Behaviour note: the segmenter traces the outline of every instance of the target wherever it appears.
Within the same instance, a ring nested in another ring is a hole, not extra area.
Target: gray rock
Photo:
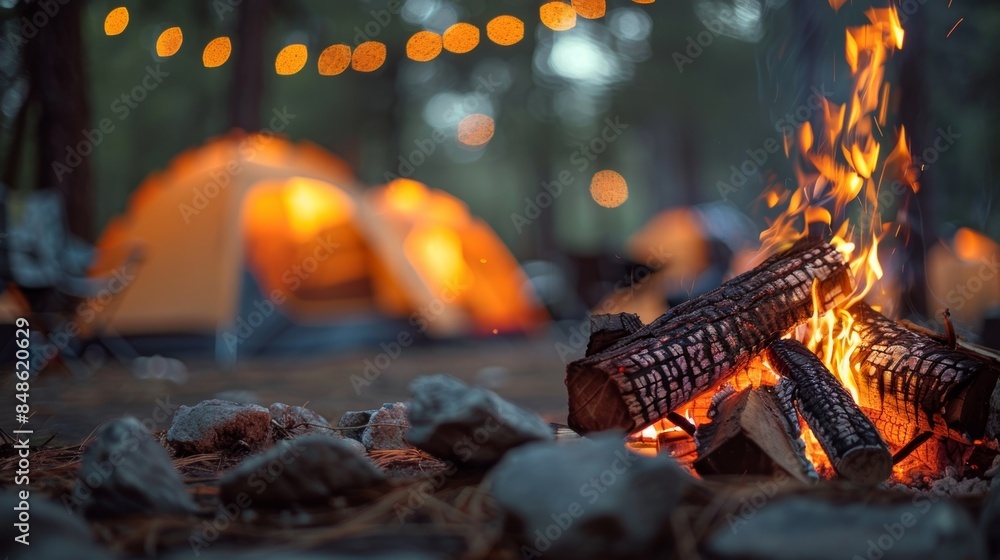
[[[346,438],[354,439],[361,442],[365,426],[369,423],[370,417],[377,411],[373,409],[364,411],[349,411],[344,413],[339,420],[338,427],[345,428],[358,428],[353,430],[341,430],[341,434]]]
[[[22,500],[21,491],[12,488],[0,491],[0,510],[6,512],[7,522],[0,524],[0,536],[3,540],[3,554],[11,560],[61,560],[69,558],[85,558],[89,560],[112,560],[114,555],[94,543],[89,526],[82,519],[71,514],[63,506],[44,498],[36,491],[31,491],[26,500]],[[13,539],[24,534],[16,524],[27,515],[27,546]]]
[[[492,472],[494,496],[505,517],[507,529],[518,536],[520,557],[531,558],[587,560],[667,557],[671,553],[669,519],[691,479],[673,460],[665,456],[648,458],[632,454],[625,449],[621,434],[605,433],[574,445],[561,445],[549,442],[530,443],[509,451]]]
[[[283,508],[325,504],[331,498],[352,490],[368,488],[384,481],[385,477],[366,456],[360,453],[344,440],[321,434],[313,434],[279,442],[262,454],[249,458],[223,476],[220,481],[220,497],[223,504],[235,504],[240,508]]]
[[[271,416],[268,410],[260,406],[212,399],[200,403],[192,407],[181,406],[174,415],[173,421],[167,433],[167,442],[172,445],[179,455],[184,455],[230,451],[241,446],[250,451],[261,449],[270,442],[271,434],[270,424]]]
[[[71,499],[80,501],[88,517],[115,517],[133,514],[188,513],[195,511],[196,507],[186,490],[182,477],[174,468],[169,454],[145,429],[137,419],[130,417],[109,421],[96,432],[95,439],[83,453],[75,487]]]
[[[316,432],[325,433],[330,433],[331,425],[324,417],[309,409],[298,406],[291,406],[281,403],[273,403],[269,408],[272,420],[290,433],[294,437]]]
[[[368,426],[364,429],[361,440],[367,450],[380,450],[409,449],[414,447],[406,438],[406,432],[409,427],[406,404],[401,402],[386,403],[372,414],[369,420]]]
[[[935,496],[917,495],[911,500],[893,506],[858,503],[843,504],[800,497],[793,497],[766,503],[766,495],[762,490],[760,506],[749,500],[741,510],[726,516],[726,522],[708,539],[707,548],[715,558],[784,560],[829,560],[849,558],[877,558],[881,560],[910,559],[977,560],[986,559],[983,540],[968,515],[958,507]]]
[[[355,439],[349,438],[338,438],[361,455],[364,455],[368,452],[364,445],[359,441]]]
[[[411,385],[412,399],[409,406],[410,429],[406,437],[415,446],[439,458],[473,466],[493,465],[509,450],[532,441],[552,440],[554,436],[551,427],[535,414],[505,400],[491,390],[470,387],[449,375],[433,375],[416,379]]]
[[[985,538],[989,553],[989,558],[996,560],[1000,560],[1000,479],[993,478],[989,495],[981,517],[981,531]]]

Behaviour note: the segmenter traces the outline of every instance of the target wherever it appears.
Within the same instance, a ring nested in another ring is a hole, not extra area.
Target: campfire
[[[905,224],[883,218],[881,187],[888,180],[900,181],[915,192],[919,187],[902,126],[893,136],[889,124],[890,84],[885,79],[885,61],[903,45],[904,34],[895,8],[867,10],[868,24],[847,29],[845,48],[852,86],[845,104],[824,99],[816,124],[806,120],[784,143],[796,169],[796,189],[775,185],[762,196],[767,207],[779,212],[761,236],[764,263],[709,292],[677,306],[646,326],[629,314],[594,317],[586,357],[568,365],[569,426],[583,433],[612,429],[626,430],[634,447],[669,453],[702,474],[768,474],[778,468],[803,480],[837,476],[862,484],[874,484],[924,468],[942,473],[948,466],[969,474],[980,474],[995,459],[1000,428],[1000,363],[991,352],[957,340],[952,329],[941,335],[891,320],[875,302],[891,302],[891,288],[884,286],[878,246],[889,236],[902,237]]]

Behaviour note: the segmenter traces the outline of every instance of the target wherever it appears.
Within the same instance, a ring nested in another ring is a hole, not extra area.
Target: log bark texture
[[[690,401],[742,367],[783,334],[812,315],[813,307],[812,285],[816,281],[818,298],[824,310],[836,304],[852,291],[850,273],[839,253],[825,241],[807,239],[799,242],[786,252],[769,258],[756,268],[724,283],[717,289],[675,307],[654,321],[599,352],[568,365],[566,381],[569,398],[569,425],[578,432],[585,433],[609,429],[623,429],[631,433],[649,425],[685,403]]]
[[[862,343],[851,360],[860,367],[855,376],[859,394],[859,404],[879,429],[883,437],[894,451],[924,431],[970,443],[981,438],[997,438],[995,394],[999,391],[1000,365],[996,361],[976,355],[960,348],[953,348],[904,327],[880,314],[864,303],[857,303],[851,310]]]
[[[892,472],[893,460],[887,445],[872,422],[858,406],[851,395],[813,352],[796,340],[784,339],[772,344],[767,350],[768,359],[777,372],[794,383],[794,399],[798,412],[805,420],[829,458],[834,469],[841,477],[861,485],[875,485],[888,479]]]

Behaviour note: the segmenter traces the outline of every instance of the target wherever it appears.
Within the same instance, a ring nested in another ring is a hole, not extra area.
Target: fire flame
[[[879,244],[890,229],[882,220],[879,204],[879,185],[887,173],[901,178],[916,192],[917,186],[909,166],[910,158],[904,128],[900,128],[893,148],[878,167],[886,138],[883,132],[887,120],[890,85],[885,80],[885,63],[892,53],[903,46],[904,34],[895,7],[866,10],[869,24],[846,29],[845,54],[851,85],[846,103],[840,105],[824,98],[817,123],[805,122],[794,137],[786,138],[786,148],[794,159],[797,187],[791,194],[772,191],[765,193],[765,200],[770,208],[787,199],[784,210],[761,235],[764,252],[771,252],[811,233],[828,232],[832,243],[848,262],[855,283],[853,292],[839,306],[820,314],[818,286],[813,286],[814,315],[797,337],[819,356],[857,400],[858,396],[851,359],[861,340],[853,329],[853,318],[847,310],[875,289],[883,275],[878,253]],[[853,222],[849,206],[856,202],[861,210]],[[835,10],[843,3],[830,1]]]
[[[854,320],[848,309],[879,287],[883,274],[878,252],[880,243],[893,228],[883,223],[879,203],[879,188],[884,177],[898,178],[915,192],[918,188],[904,128],[900,127],[891,150],[886,148],[891,142],[886,125],[890,99],[890,85],[885,79],[885,64],[889,57],[903,46],[904,32],[895,8],[870,8],[865,13],[869,24],[847,28],[845,35],[845,57],[849,71],[849,93],[845,103],[839,104],[827,99],[822,99],[816,118],[801,125],[796,132],[783,138],[786,154],[792,159],[796,181],[793,190],[778,183],[761,196],[767,208],[781,211],[761,234],[761,255],[773,253],[808,235],[823,235],[844,256],[854,279],[853,291],[836,308],[820,313],[818,284],[813,285],[814,312],[811,320],[790,334],[814,351],[857,401],[858,393],[851,357],[860,344],[860,337],[853,329]],[[807,454],[818,468],[830,464],[813,434],[804,427]],[[660,428],[655,423],[640,434],[646,438],[655,437]],[[844,0],[829,0],[835,11],[842,7]]]

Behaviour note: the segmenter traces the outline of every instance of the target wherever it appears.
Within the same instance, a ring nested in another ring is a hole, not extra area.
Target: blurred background
[[[562,366],[584,352],[588,312],[634,311],[646,320],[748,268],[770,214],[761,197],[771,185],[795,183],[795,174],[782,146],[785,134],[817,116],[814,97],[844,95],[844,28],[862,22],[871,4],[762,0],[590,1],[382,0],[320,1],[218,0],[200,2],[0,0],[0,163],[4,205],[3,305],[10,336],[17,316],[31,320],[34,370],[67,370],[76,384],[48,385],[53,404],[102,392],[82,382],[101,370],[117,384],[155,377],[198,394],[244,387],[288,400],[315,398],[321,412],[368,400],[400,398],[410,374],[442,369],[496,387],[524,378],[508,394],[557,418],[562,411]],[[945,307],[962,336],[998,347],[1000,223],[996,209],[1000,81],[995,79],[1000,5],[986,0],[907,0],[896,5],[907,42],[886,64],[892,127],[905,126],[919,173],[919,191],[887,189],[882,211],[903,227],[884,264],[896,283],[894,314],[942,332]],[[332,370],[341,375],[343,393],[317,394],[311,380]],[[272,382],[289,357],[308,364]],[[124,403],[164,392],[137,388]],[[197,370],[206,372],[198,389],[183,385]]]

